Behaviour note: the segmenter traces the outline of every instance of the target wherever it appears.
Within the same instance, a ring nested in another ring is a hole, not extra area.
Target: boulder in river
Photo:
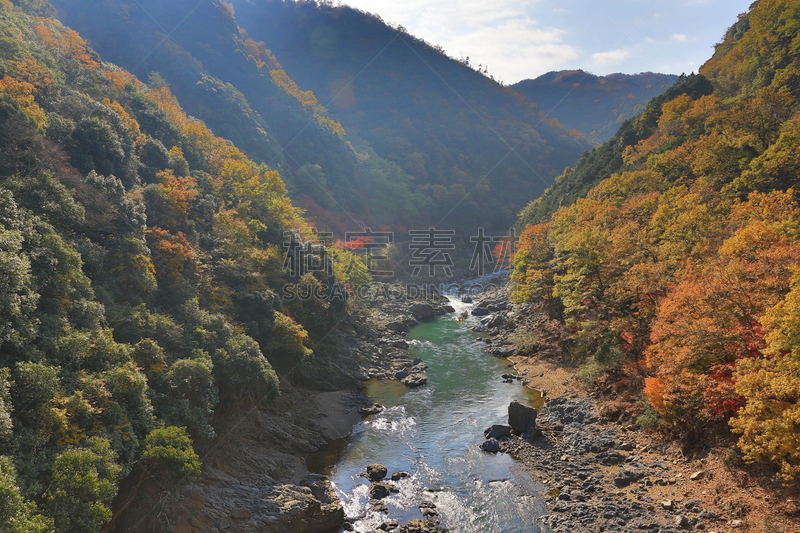
[[[511,427],[507,425],[494,425],[484,431],[484,436],[487,440],[491,438],[498,439],[508,437],[511,435]]]
[[[426,518],[422,519],[412,519],[407,524],[399,526],[399,533],[447,533],[447,529],[441,527],[435,519],[431,518]]]
[[[514,430],[523,435],[528,435],[534,428],[535,430],[537,413],[536,409],[522,404],[515,400],[510,403],[508,408],[509,420],[509,424]]]
[[[388,483],[379,481],[371,485],[369,493],[371,499],[377,500],[382,499],[390,495],[390,494],[400,492],[397,488],[392,485]]]
[[[424,319],[428,319],[432,318],[436,315],[436,311],[432,305],[428,303],[422,302],[418,302],[411,305],[410,311],[415,318],[419,320]]]
[[[490,438],[483,442],[480,446],[482,450],[488,452],[492,453],[496,453],[500,451],[500,446],[498,440],[494,438]]]
[[[377,463],[373,463],[366,467],[367,478],[371,481],[379,481],[386,477],[388,470],[384,465]]]
[[[475,308],[471,311],[471,315],[476,316],[485,316],[490,314],[490,313],[486,308],[482,308],[479,307]]]
[[[391,478],[392,481],[397,481],[408,477],[411,475],[407,472],[403,471],[396,471],[392,473]]]
[[[374,403],[373,404],[362,407],[359,409],[359,413],[363,415],[373,415],[378,414],[384,410],[384,408],[381,404]]]
[[[399,380],[401,380],[409,376],[411,372],[406,371],[402,370],[404,371],[399,371],[395,373],[395,378]]]
[[[467,295],[466,295],[461,298],[461,302],[464,303],[470,304],[473,303],[473,300],[471,296]]]
[[[417,374],[411,374],[406,377],[402,379],[402,383],[407,386],[412,388],[419,387],[427,383],[427,377],[423,374],[415,373]]]

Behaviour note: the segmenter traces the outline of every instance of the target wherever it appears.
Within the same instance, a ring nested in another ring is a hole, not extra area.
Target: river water
[[[402,523],[422,516],[418,506],[423,501],[435,503],[442,524],[456,533],[535,533],[540,531],[538,517],[546,513],[539,488],[532,483],[529,476],[517,468],[512,458],[503,454],[488,454],[479,449],[484,429],[494,424],[507,424],[507,406],[513,399],[533,404],[535,398],[517,381],[511,384],[503,383],[500,375],[508,371],[508,361],[487,355],[469,327],[479,323],[479,318],[470,316],[462,325],[457,320],[458,313],[473,306],[450,299],[457,312],[416,326],[408,334],[411,350],[429,365],[427,386],[411,390],[396,381],[368,382],[366,393],[387,408],[380,414],[369,417],[356,426],[348,437],[309,459],[309,468],[329,475],[342,501],[348,517],[359,518],[353,525],[358,532],[378,532],[378,526],[393,519]],[[401,491],[384,499],[389,514],[372,512],[368,505],[368,481],[359,475],[373,461],[385,465],[390,471],[408,471],[411,476],[395,483]]]

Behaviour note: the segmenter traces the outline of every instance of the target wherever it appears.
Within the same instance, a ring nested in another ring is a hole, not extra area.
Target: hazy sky
[[[580,68],[601,75],[615,72],[634,73],[649,71],[677,74],[695,71],[713,54],[713,45],[720,41],[725,32],[750,5],[752,0],[424,0],[340,0],[345,4],[380,15],[386,23],[404,25],[410,33],[431,43],[441,45],[450,56],[458,58],[469,57],[472,65],[488,65],[490,74],[508,84],[553,70]]]

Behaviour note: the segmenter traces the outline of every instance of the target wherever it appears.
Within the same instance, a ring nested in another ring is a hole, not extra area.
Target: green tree
[[[38,513],[36,506],[31,502],[25,501],[17,484],[16,471],[10,457],[0,456],[0,522],[2,531],[6,533],[47,533],[55,531],[52,519],[47,518]]]
[[[70,449],[58,455],[52,469],[52,482],[43,497],[45,507],[59,531],[95,533],[113,517],[109,507],[117,489],[116,482],[121,469],[115,462],[115,457],[108,440],[96,437],[88,439],[86,447]]]

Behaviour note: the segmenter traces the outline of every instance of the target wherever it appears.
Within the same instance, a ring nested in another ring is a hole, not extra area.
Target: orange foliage
[[[146,233],[147,240],[156,273],[156,279],[160,282],[166,282],[171,285],[182,279],[193,280],[199,269],[199,260],[196,246],[191,244],[186,236],[181,232],[173,234],[162,228],[149,228]]]
[[[33,84],[26,82],[17,80],[8,76],[4,76],[0,81],[0,94],[6,94],[12,97],[19,103],[20,107],[26,114],[32,118],[39,127],[43,125],[47,117],[44,112],[35,101],[34,96],[35,88]]]

